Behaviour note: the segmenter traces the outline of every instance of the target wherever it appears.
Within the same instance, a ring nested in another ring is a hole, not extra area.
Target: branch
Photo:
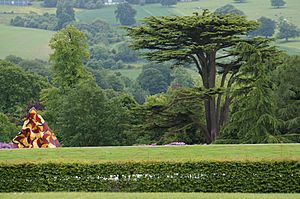
[[[196,68],[197,66],[198,71],[202,78],[203,78],[203,74],[202,69],[199,63],[199,59],[198,61],[197,59],[194,55],[190,55],[190,56],[194,61],[196,64]]]

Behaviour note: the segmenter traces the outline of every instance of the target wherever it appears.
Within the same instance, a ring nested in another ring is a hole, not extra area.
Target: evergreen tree
[[[204,114],[202,97],[206,94],[198,88],[190,88],[188,89],[181,88],[173,90],[168,90],[168,92],[162,94],[149,96],[144,104],[136,107],[132,111],[131,115],[132,119],[132,131],[136,134],[137,143],[142,144],[149,144],[153,143],[162,144],[167,144],[171,142],[178,141],[184,142],[190,144],[199,144],[205,142],[204,128],[205,128]]]
[[[280,142],[280,132],[278,131],[280,122],[275,115],[274,84],[271,79],[271,71],[274,71],[276,64],[273,60],[277,53],[275,49],[263,46],[261,47],[253,46],[245,43],[241,43],[237,50],[241,51],[246,62],[242,66],[237,76],[238,82],[234,91],[235,95],[233,112],[230,121],[224,131],[227,136],[231,138],[237,138],[242,143],[269,143]]]
[[[191,62],[195,64],[204,87],[210,91],[216,91],[220,88],[230,88],[234,80],[240,66],[240,60],[235,58],[239,58],[238,54],[231,53],[220,55],[216,53],[219,52],[234,46],[244,39],[240,36],[257,27],[257,23],[253,21],[247,21],[244,16],[232,15],[216,15],[206,11],[202,14],[197,14],[190,16],[149,17],[144,20],[144,24],[138,27],[128,28],[129,34],[133,39],[133,47],[136,49],[148,49],[142,54],[150,60],[162,62],[172,60],[179,64],[185,62]],[[205,99],[206,127],[206,142],[210,143],[215,140],[219,132],[220,127],[226,122],[231,98],[227,93],[225,96],[220,91],[217,95],[213,95]],[[222,73],[221,82],[220,86],[216,85],[217,65]],[[232,57],[232,62],[222,62],[222,59]]]
[[[273,77],[273,81],[277,83],[277,88],[275,93],[276,103],[276,108],[277,106],[276,113],[277,117],[283,121],[283,125],[281,128],[282,133],[286,135],[288,139],[299,142],[300,134],[299,135],[300,129],[300,56],[287,56],[284,61],[283,64],[278,67],[274,76]]]

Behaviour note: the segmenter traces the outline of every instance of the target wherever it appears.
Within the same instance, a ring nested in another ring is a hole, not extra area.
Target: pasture
[[[21,16],[28,13],[33,13],[42,14],[46,12],[55,13],[55,8],[42,8],[39,3],[34,3],[33,5],[24,7],[1,5],[0,8],[0,40],[1,44],[0,51],[0,58],[3,58],[8,55],[12,54],[26,58],[32,59],[37,58],[47,60],[49,52],[48,43],[50,37],[53,33],[49,31],[22,28],[20,27],[12,27],[4,26],[9,24],[10,20],[17,15]],[[281,9],[271,8],[270,1],[250,0],[246,3],[235,3],[231,0],[201,0],[194,2],[181,2],[172,7],[164,7],[159,4],[150,4],[142,6],[138,5],[132,5],[137,11],[136,18],[139,22],[142,18],[153,15],[155,16],[186,15],[191,15],[193,12],[202,11],[202,9],[208,9],[213,11],[217,8],[230,3],[242,11],[251,19],[256,19],[261,16],[265,16],[277,20],[280,16],[284,17],[299,27],[300,27],[300,20],[299,16],[300,2],[297,0],[286,0],[287,3],[285,7]],[[76,20],[80,22],[90,22],[98,18],[106,21],[117,29],[118,31],[120,24],[116,21],[114,13],[117,6],[113,5],[111,6],[107,6],[101,9],[93,10],[76,9]],[[279,47],[290,54],[299,54],[300,50],[300,38],[295,38],[288,42],[281,41],[275,42]]]
[[[276,21],[280,16],[284,17],[293,23],[300,28],[300,20],[299,16],[300,2],[297,0],[286,0],[287,4],[284,8],[278,9],[271,7],[270,1],[250,0],[246,3],[233,3],[233,0],[200,0],[193,2],[179,2],[176,6],[170,7],[164,7],[159,4],[150,4],[142,6],[138,5],[133,5],[133,7],[137,12],[136,18],[138,22],[141,22],[141,19],[148,16],[169,16],[176,15],[181,16],[186,15],[190,15],[194,12],[200,12],[204,9],[208,9],[212,11],[218,8],[227,4],[233,4],[237,8],[243,11],[249,19],[255,20],[262,16],[270,18]],[[116,8],[116,5],[112,5],[98,10],[77,10],[76,15],[77,20],[83,22],[91,22],[98,18],[104,20],[116,28],[120,27],[120,24],[116,21],[114,12]],[[300,44],[300,38],[294,38],[289,42],[279,41],[275,44],[279,46],[283,50],[290,54],[299,54]]]
[[[0,150],[0,163],[11,164],[25,163],[27,162],[38,163],[55,162],[53,163],[66,162],[88,162],[116,162],[139,161],[173,161],[178,162],[185,161],[246,161],[279,160],[295,160],[300,161],[300,144],[271,144],[265,145],[261,144],[257,145],[227,145],[203,145],[181,146],[143,146],[121,147],[78,147],[70,148],[66,147],[51,149],[27,149],[5,150]]]
[[[147,199],[151,199],[155,198],[162,199],[200,199],[198,198],[205,199],[282,199],[286,198],[291,199],[298,199],[300,196],[300,194],[255,194],[251,193],[247,194],[235,193],[108,193],[98,192],[94,193],[74,192],[57,192],[55,193],[52,192],[48,193],[0,193],[0,197],[3,199],[29,199],[38,198],[36,199],[43,198],[54,199],[58,198],[69,199],[67,198],[73,199],[77,199],[81,198],[88,199],[102,199],[100,198],[109,199],[141,199],[139,198]]]
[[[48,44],[50,39],[54,32],[45,30],[17,27],[0,24],[0,59],[5,57],[9,55],[14,55],[19,56],[23,58],[32,59],[38,58],[39,59],[48,60],[51,50]]]

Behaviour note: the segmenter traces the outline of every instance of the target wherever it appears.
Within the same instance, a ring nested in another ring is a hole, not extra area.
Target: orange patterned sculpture
[[[35,108],[31,108],[24,122],[21,132],[14,138],[12,142],[13,142],[14,148],[55,148],[60,146],[60,144],[58,140],[55,135],[44,120],[38,113],[37,115],[37,111]]]

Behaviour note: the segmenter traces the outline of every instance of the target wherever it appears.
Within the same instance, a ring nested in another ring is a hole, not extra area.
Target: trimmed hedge
[[[282,161],[278,162],[185,162],[181,163],[163,162],[137,162],[88,164],[70,163],[56,164],[52,163],[42,164],[20,164],[14,165],[0,164],[0,192],[33,192],[56,191],[84,191],[135,192],[244,192],[267,193],[271,192],[290,193],[300,192],[300,166],[298,161]]]

